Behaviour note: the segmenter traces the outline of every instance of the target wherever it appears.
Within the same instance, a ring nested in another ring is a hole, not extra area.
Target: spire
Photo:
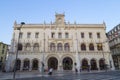
[[[76,21],[74,21],[75,26],[76,25]]]
[[[14,26],[18,25],[17,24],[16,19],[14,22]]]
[[[104,20],[103,23],[104,27],[106,27],[106,24]]]

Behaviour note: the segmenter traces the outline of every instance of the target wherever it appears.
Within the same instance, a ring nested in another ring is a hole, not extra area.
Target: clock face
[[[60,22],[62,21],[60,17],[58,20],[58,23],[62,23]]]

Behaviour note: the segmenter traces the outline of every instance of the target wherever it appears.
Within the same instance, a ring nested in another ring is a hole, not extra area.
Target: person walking
[[[48,74],[51,75],[52,75],[53,70],[54,69],[50,68]]]

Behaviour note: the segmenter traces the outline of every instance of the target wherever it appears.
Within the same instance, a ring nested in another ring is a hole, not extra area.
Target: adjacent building
[[[109,41],[110,50],[111,50],[114,63],[115,69],[120,69],[120,24],[116,25],[112,30],[110,30],[107,34]]]
[[[12,39],[10,52],[8,58],[8,66],[9,70],[13,70],[14,69],[14,65],[17,52],[18,54],[17,63],[17,67],[16,69],[21,71],[26,70],[30,70],[28,71],[35,70],[40,70],[44,68],[45,70],[51,68],[58,71],[69,70],[75,70],[75,66],[77,69],[86,70],[88,69],[88,67],[92,70],[103,70],[105,69],[105,65],[108,65],[109,69],[111,69],[113,70],[114,68],[109,47],[108,45],[106,34],[106,26],[104,22],[101,24],[77,24],[76,22],[72,23],[68,22],[65,22],[65,15],[63,14],[56,14],[55,17],[55,21],[50,23],[36,24],[17,24],[17,22],[14,23],[13,37]]]
[[[0,70],[3,70],[5,66],[6,58],[6,57],[8,50],[8,44],[6,44],[2,42],[0,42]]]

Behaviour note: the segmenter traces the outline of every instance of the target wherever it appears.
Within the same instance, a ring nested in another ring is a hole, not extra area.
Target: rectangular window
[[[92,38],[92,33],[90,31],[89,36],[89,38]]]
[[[3,57],[1,57],[1,61],[3,61]]]
[[[81,38],[84,38],[84,33],[82,31],[81,36]]]
[[[4,50],[2,50],[2,54],[4,54]]]
[[[55,33],[52,32],[51,34],[51,38],[55,38]]]
[[[23,33],[21,31],[19,34],[19,38],[22,38],[23,37]]]
[[[62,34],[60,33],[58,33],[58,38],[62,38]]]
[[[35,38],[38,38],[39,37],[39,33],[37,33],[39,32],[35,33]]]
[[[30,38],[31,34],[31,33],[28,32],[27,34],[27,38]]]
[[[65,38],[69,38],[69,34],[67,33],[65,33]]]
[[[97,33],[97,38],[100,38],[100,33]]]

